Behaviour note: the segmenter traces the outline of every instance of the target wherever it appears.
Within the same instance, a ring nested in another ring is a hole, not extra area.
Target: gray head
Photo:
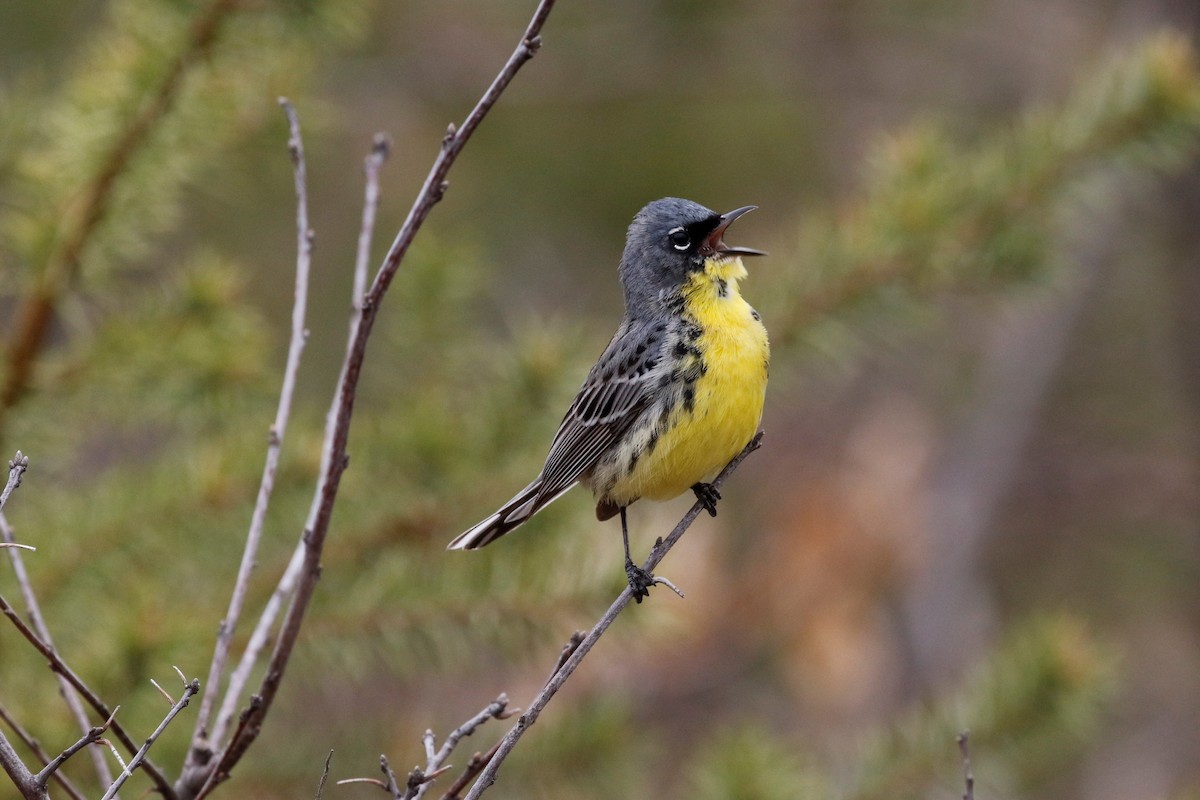
[[[619,269],[620,278],[625,290],[627,313],[634,314],[644,309],[646,304],[680,287],[692,272],[704,269],[704,261],[716,257],[733,257],[741,255],[765,255],[760,250],[725,245],[722,238],[729,225],[737,218],[757,207],[747,206],[721,215],[694,202],[678,198],[663,198],[647,204],[635,217],[628,230],[627,242]]]

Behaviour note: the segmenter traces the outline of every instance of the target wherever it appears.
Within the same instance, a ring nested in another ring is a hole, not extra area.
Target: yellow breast
[[[740,296],[737,282],[747,274],[740,258],[707,261],[704,272],[696,272],[683,289],[685,315],[703,331],[696,343],[705,369],[693,385],[691,409],[679,402],[655,447],[638,458],[635,468],[608,493],[620,506],[640,497],[662,500],[677,496],[698,482],[707,482],[738,453],[755,434],[761,419],[768,371],[769,349],[767,334],[756,311]]]

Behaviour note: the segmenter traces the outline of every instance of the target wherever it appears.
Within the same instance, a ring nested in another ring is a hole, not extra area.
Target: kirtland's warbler
[[[714,517],[719,493],[707,482],[752,439],[761,420],[769,361],[768,336],[757,312],[740,296],[738,284],[747,274],[741,256],[765,255],[761,250],[726,245],[722,238],[733,221],[756,207],[748,206],[720,215],[696,203],[678,198],[665,198],[647,204],[633,219],[618,272],[625,293],[625,315],[616,333],[588,375],[556,433],[541,473],[500,509],[453,540],[448,549],[475,550],[513,530],[579,482],[594,492],[599,520],[621,515],[626,571],[635,599],[640,602],[657,579],[633,563],[629,549],[626,508],[640,498],[669,500],[690,488]]]

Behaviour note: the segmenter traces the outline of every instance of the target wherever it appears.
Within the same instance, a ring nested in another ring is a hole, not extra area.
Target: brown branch
[[[113,716],[114,710],[108,707],[59,656],[53,646],[42,639],[24,622],[10,604],[0,594],[0,611],[16,626],[18,630],[48,661],[48,665],[72,690],[69,696],[75,696],[75,692],[96,711],[98,715],[107,719]],[[159,768],[148,759],[144,759],[143,769],[154,783],[157,791],[169,800],[176,800],[176,793]],[[112,733],[131,754],[137,752],[138,746],[118,722],[113,719],[109,729]]]
[[[490,762],[497,752],[503,740],[497,742],[486,754],[475,753],[470,760],[462,775],[450,786],[439,800],[460,800],[462,791],[476,778],[486,765]]]
[[[0,705],[0,719],[11,728],[16,735],[37,758],[40,765],[50,764],[51,758],[36,739],[16,721],[3,705]],[[62,772],[57,771],[51,776],[73,800],[85,800],[84,796]]]
[[[36,283],[25,297],[14,315],[17,322],[10,344],[4,385],[0,391],[0,429],[2,433],[5,413],[18,402],[30,383],[38,355],[43,347],[58,301],[77,273],[84,252],[99,224],[107,214],[113,190],[127,165],[145,143],[156,126],[170,111],[186,76],[193,67],[201,65],[217,39],[223,21],[241,5],[241,0],[214,0],[194,21],[187,44],[168,70],[157,90],[112,146],[96,174],[84,188],[79,211],[73,216],[75,227],[61,234],[63,244],[49,257]]]
[[[517,48],[459,129],[451,125],[422,188],[363,301],[360,315],[354,315],[345,358],[327,421],[325,440],[329,458],[324,463],[314,495],[311,523],[303,533],[303,558],[294,592],[257,694],[261,701],[247,713],[246,723],[230,742],[205,778],[197,799],[225,779],[257,737],[285,673],[320,572],[320,561],[342,475],[348,463],[347,448],[349,428],[368,340],[384,296],[422,223],[447,189],[446,175],[469,139],[523,64],[533,57],[541,43],[539,33],[554,4],[554,0],[541,0]],[[181,775],[181,795],[188,798],[202,775]]]
[[[517,723],[501,741],[497,751],[474,784],[465,800],[475,800],[494,783],[500,766],[528,728],[535,723],[542,710],[578,666],[583,659],[632,598],[632,590],[627,586],[597,623],[552,676],[546,685],[530,703],[527,711],[519,717]],[[650,574],[682,536],[705,507],[698,499],[668,536],[656,543],[643,567]],[[725,467],[711,484],[717,489],[749,455],[761,446],[763,434],[760,430],[740,453]]]
[[[201,698],[191,745],[184,771],[190,764],[207,762],[213,752],[208,733],[210,716],[219,691],[231,644],[256,562],[257,554],[274,485],[283,440],[289,419],[301,357],[308,334],[305,323],[313,241],[313,233],[309,225],[306,179],[306,169],[299,117],[293,105],[282,97],[280,103],[289,122],[288,148],[293,164],[296,196],[297,251],[291,335],[275,419],[269,430],[267,452],[256,503],[253,510],[242,557],[226,616],[221,622],[204,692]]]

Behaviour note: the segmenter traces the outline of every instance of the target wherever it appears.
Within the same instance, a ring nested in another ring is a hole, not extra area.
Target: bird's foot
[[[709,515],[713,517],[717,516],[717,503],[721,498],[721,494],[712,484],[699,482],[691,487],[697,498]]]
[[[685,597],[684,593],[671,581],[664,577],[656,576],[631,562],[627,558],[625,566],[626,575],[635,601],[640,604],[643,598],[649,597],[649,589],[655,585],[665,585],[681,598]]]

